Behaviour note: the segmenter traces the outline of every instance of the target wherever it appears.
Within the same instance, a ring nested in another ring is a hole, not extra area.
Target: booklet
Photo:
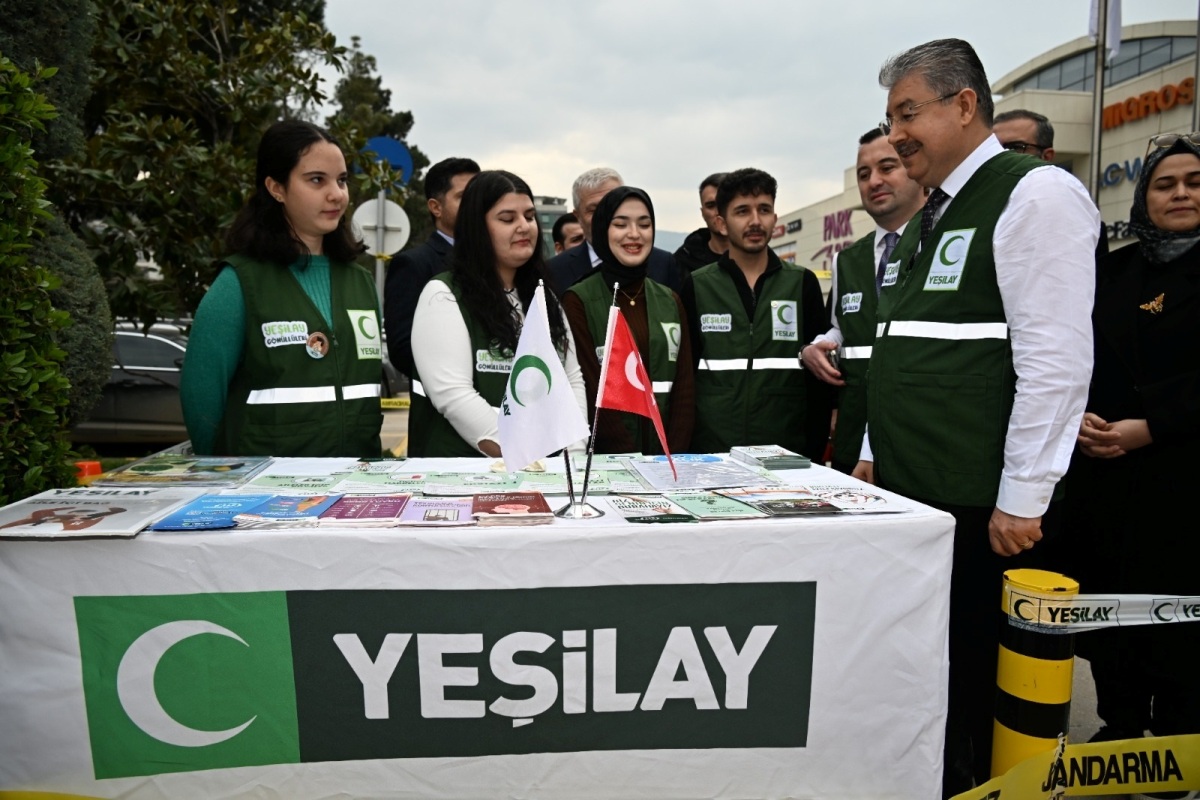
[[[806,484],[807,489],[846,512],[862,514],[891,513],[900,513],[912,511],[914,506],[904,502],[899,498],[889,499],[873,491],[871,486],[861,484],[855,481],[853,485],[836,483],[814,484]]]
[[[721,489],[717,492],[724,496],[750,505],[773,516],[788,516],[839,513],[840,509],[828,501],[816,495],[804,487],[775,487],[773,488],[753,488]]]
[[[734,459],[745,463],[770,469],[801,469],[811,467],[811,461],[804,456],[777,445],[756,445],[752,446],[735,446],[730,448],[730,456]]]
[[[758,518],[768,516],[765,512],[744,503],[711,491],[668,492],[666,496],[689,513],[694,515],[702,521],[715,520]]]
[[[373,527],[392,527],[400,524],[400,516],[411,496],[406,494],[363,496],[344,496],[320,515],[319,522],[320,526]]]
[[[610,506],[628,522],[649,523],[698,522],[697,518],[666,497],[650,495],[634,496],[610,495],[607,500]]]
[[[333,505],[343,496],[337,493],[327,495],[276,495],[245,512],[237,514],[235,518],[239,526],[280,527],[302,527],[316,525],[321,514]]]
[[[452,526],[475,525],[475,520],[472,514],[472,497],[412,497],[406,505],[399,519],[399,524],[403,526]]]
[[[149,529],[157,531],[175,531],[229,529],[237,526],[236,515],[247,511],[271,499],[272,495],[260,494],[210,494],[195,499],[153,524]]]
[[[83,488],[53,489],[0,508],[0,537],[43,538],[132,537],[152,522],[201,495],[203,490],[171,487]]]
[[[92,486],[123,486],[131,484],[164,484],[221,488],[240,485],[271,463],[271,457],[206,457],[166,453],[157,453],[124,466],[93,481]]]
[[[480,526],[548,524],[554,521],[553,513],[541,492],[523,492],[480,494],[474,495],[472,502],[472,514]]]

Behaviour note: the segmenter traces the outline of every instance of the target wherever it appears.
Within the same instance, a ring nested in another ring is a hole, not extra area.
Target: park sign
[[[590,751],[807,747],[811,694],[816,588],[815,582],[568,587],[494,590],[335,590],[140,596],[82,596],[74,598],[94,776],[101,779],[269,764]]]

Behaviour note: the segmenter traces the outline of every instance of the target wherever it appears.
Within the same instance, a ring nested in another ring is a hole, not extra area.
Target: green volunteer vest
[[[996,502],[1003,464],[1004,445],[1015,392],[1011,342],[997,279],[992,243],[996,222],[1020,178],[1043,163],[1007,151],[992,158],[976,171],[934,227],[923,250],[916,255],[920,224],[909,225],[892,258],[902,260],[896,284],[882,289],[878,312],[879,326],[870,361],[869,404],[870,436],[877,477],[892,491],[945,504],[988,507]]]
[[[357,263],[330,264],[332,328],[286,267],[234,255],[224,260],[235,270],[242,289],[245,308],[243,356],[230,385],[225,413],[215,438],[215,455],[258,455],[304,457],[380,457],[382,350],[378,311],[378,298],[373,277]],[[310,335],[324,333],[329,351],[321,358],[310,357],[306,345]]]
[[[646,301],[649,335],[649,358],[645,365],[652,382],[656,400],[665,430],[669,416],[670,394],[675,378],[682,326],[673,291],[649,278],[645,278],[643,284]],[[606,344],[608,310],[612,304],[612,293],[598,270],[571,287],[568,292],[575,293],[583,304],[587,314],[589,332],[597,346],[597,359],[603,360],[601,347]],[[641,440],[641,416],[630,413],[607,411],[605,413],[622,413],[624,426],[635,443]]]
[[[408,432],[408,455],[414,457],[480,457],[480,451],[460,435],[446,417],[439,412],[425,394],[414,366]],[[430,280],[444,282],[459,302],[462,315],[470,337],[472,354],[474,362],[473,387],[493,408],[498,408],[503,400],[512,364],[511,354],[505,355],[493,350],[492,338],[482,326],[462,309],[460,295],[454,277],[448,273],[441,273]]]
[[[767,277],[763,292],[756,304],[753,321],[748,317],[733,279],[717,262],[693,272],[693,284],[703,355],[696,373],[696,418],[691,450],[700,453],[727,452],[731,446],[777,444],[797,452],[805,451],[805,381],[799,362],[804,267],[782,262],[781,269]]]
[[[867,372],[876,331],[877,298],[875,280],[877,265],[875,261],[875,235],[874,231],[840,252],[837,257],[837,283],[839,296],[834,299],[833,310],[844,339],[839,365],[845,385],[839,389],[837,426],[834,439],[833,466],[843,471],[852,470],[858,462],[867,419]]]

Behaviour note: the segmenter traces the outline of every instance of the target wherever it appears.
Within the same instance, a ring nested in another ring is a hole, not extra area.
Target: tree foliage
[[[50,487],[68,485],[73,479],[66,461],[69,453],[64,421],[69,385],[59,369],[65,353],[55,345],[54,333],[68,321],[66,313],[53,309],[49,295],[56,281],[45,269],[28,263],[27,256],[39,220],[47,217],[44,180],[39,176],[32,146],[33,135],[44,128],[43,124],[55,111],[33,84],[52,76],[53,69],[40,70],[33,76],[18,69],[10,60],[0,54],[0,205],[4,210],[0,217],[0,504],[5,504]]]
[[[304,114],[324,99],[318,64],[340,68],[345,50],[320,23],[321,0],[261,0],[251,3],[229,0],[195,3],[184,0],[106,0],[97,6],[97,35],[92,49],[93,81],[84,119],[86,142],[82,153],[53,164],[53,196],[100,264],[114,315],[151,322],[158,318],[191,314],[213,276],[214,261],[221,253],[221,236],[247,195],[253,181],[255,150],[262,131],[279,118]],[[148,261],[156,265],[162,281],[145,268]]]
[[[376,163],[374,157],[360,152],[370,138],[386,136],[405,143],[414,123],[412,111],[394,111],[391,107],[391,91],[383,87],[375,57],[362,51],[359,37],[354,36],[347,55],[345,73],[336,85],[333,97],[336,107],[335,113],[326,119],[326,124],[352,155],[353,164],[358,168],[360,179],[352,185],[352,202],[356,204],[375,197],[380,187],[396,187],[398,174]],[[403,205],[413,225],[410,243],[424,242],[432,229],[423,195],[423,182],[419,176],[430,163],[428,158],[416,145],[407,145],[413,160],[414,174],[403,188],[394,190],[391,199]]]

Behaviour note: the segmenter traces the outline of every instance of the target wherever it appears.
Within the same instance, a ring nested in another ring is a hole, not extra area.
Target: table
[[[550,797],[643,798],[740,797],[934,798],[939,796],[947,669],[946,642],[953,519],[922,505],[903,514],[634,526],[611,511],[599,520],[560,520],[550,526],[504,529],[264,530],[175,534],[145,532],[132,540],[0,541],[0,790],[53,791],[103,798]],[[410,460],[413,471],[446,469],[450,461]],[[813,480],[823,467],[783,474]]]

